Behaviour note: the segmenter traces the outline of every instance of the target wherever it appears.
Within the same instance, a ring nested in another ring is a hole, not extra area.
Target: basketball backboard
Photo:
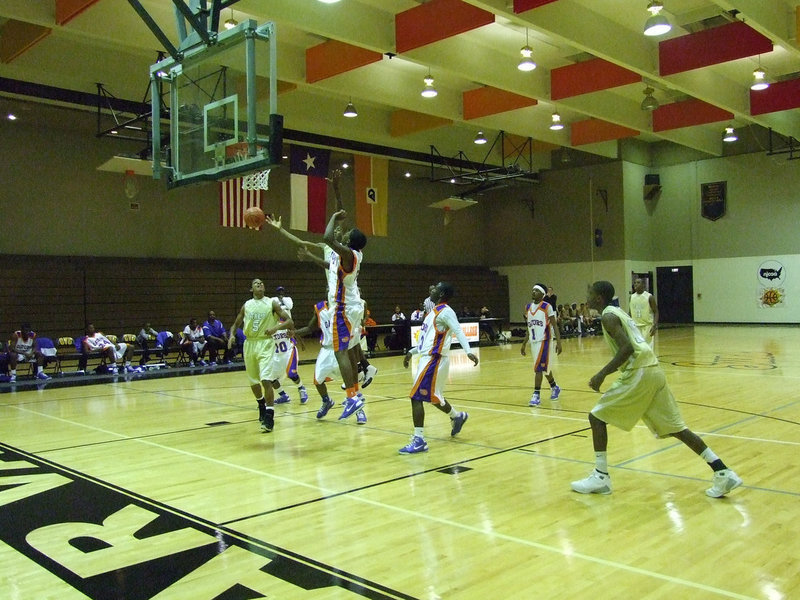
[[[218,34],[213,45],[197,44],[182,52],[178,60],[171,55],[150,67],[151,92],[153,111],[153,177],[159,179],[164,172],[169,188],[210,180],[220,180],[270,168],[281,163],[282,117],[277,112],[277,81],[275,28],[273,23],[258,25],[254,20],[248,20]],[[162,117],[169,121],[169,132],[162,131]],[[168,107],[167,115],[162,114],[163,107]]]

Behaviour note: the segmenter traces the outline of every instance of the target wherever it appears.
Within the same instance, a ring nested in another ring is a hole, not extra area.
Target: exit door
[[[657,291],[657,301],[659,313],[659,322],[666,323],[694,323],[693,300],[693,274],[691,266],[674,266],[672,267],[658,267],[656,275]]]

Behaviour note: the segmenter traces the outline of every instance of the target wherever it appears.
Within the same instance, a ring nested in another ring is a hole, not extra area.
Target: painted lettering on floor
[[[405,595],[376,584],[304,561],[181,515],[157,504],[152,504],[34,457],[0,444],[0,506],[3,516],[0,540],[86,596],[95,599],[114,597],[132,600],[187,598],[199,600],[223,597],[232,600],[259,598],[315,598],[316,592],[329,598],[333,588],[339,588],[335,597],[401,598]]]

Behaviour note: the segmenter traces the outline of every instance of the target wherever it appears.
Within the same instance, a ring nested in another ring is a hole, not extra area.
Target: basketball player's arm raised
[[[602,315],[602,324],[603,328],[614,340],[618,349],[616,353],[608,363],[590,379],[589,385],[593,390],[598,391],[603,382],[605,377],[617,370],[620,366],[624,364],[633,353],[633,347],[629,339],[619,318],[613,314],[607,313]]]
[[[227,345],[229,350],[232,349],[234,343],[236,339],[236,330],[243,325],[244,317],[244,304],[243,304],[232,325],[229,332],[228,341]]]
[[[300,246],[297,251],[297,255],[298,259],[302,261],[307,260],[327,270],[330,264],[322,258],[311,252],[304,246]]]
[[[331,173],[331,177],[326,179],[332,183],[332,185],[336,202],[336,211],[340,211],[343,210],[343,206],[339,186],[339,179],[342,173],[338,168]]]
[[[293,243],[301,247],[310,248],[324,248],[326,244],[319,242],[314,242],[303,240],[287,231],[282,226],[282,221],[281,217],[274,218],[267,214],[266,219],[266,223],[279,232],[284,237]]]
[[[353,268],[353,260],[354,262],[353,252],[349,247],[343,244],[336,239],[336,228],[338,222],[344,220],[347,211],[341,210],[337,210],[331,217],[327,225],[323,238],[326,244],[335,252],[340,256],[341,262],[341,266],[345,272],[350,272]]]

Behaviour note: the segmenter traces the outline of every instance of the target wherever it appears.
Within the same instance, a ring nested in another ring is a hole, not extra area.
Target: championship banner
[[[726,214],[726,193],[727,181],[714,182],[701,184],[701,216],[714,222]]]

